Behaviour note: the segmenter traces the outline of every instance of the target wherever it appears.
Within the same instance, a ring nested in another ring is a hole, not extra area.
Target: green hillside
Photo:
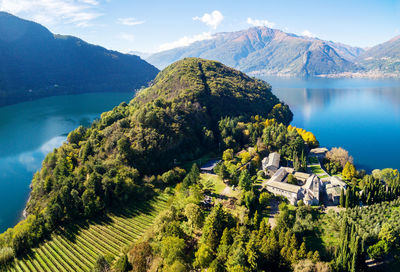
[[[27,204],[28,217],[13,228],[0,235],[0,246],[13,249],[18,256],[24,255],[28,250],[61,226],[73,222],[78,218],[94,218],[106,212],[112,207],[122,207],[128,203],[145,201],[153,196],[155,189],[175,184],[183,179],[185,172],[180,166],[205,154],[227,147],[240,140],[227,136],[227,130],[218,125],[222,118],[238,117],[243,121],[250,120],[251,116],[260,115],[288,125],[293,116],[288,107],[279,101],[271,92],[271,87],[263,81],[251,78],[235,70],[216,62],[193,58],[188,58],[173,64],[158,75],[153,86],[141,91],[129,104],[123,103],[109,112],[103,113],[100,119],[92,124],[90,128],[79,127],[68,135],[67,142],[46,156],[41,169],[33,178],[31,197]]]
[[[55,95],[75,94],[91,92],[120,92],[133,91],[144,86],[148,86],[148,82],[154,79],[158,72],[156,68],[137,56],[124,54],[93,45],[73,36],[55,35],[41,25],[30,21],[24,20],[5,12],[0,12],[0,106]]]
[[[167,196],[163,195],[156,198],[144,204],[133,205],[123,210],[116,213],[110,213],[106,216],[74,226],[69,226],[53,235],[44,243],[37,247],[32,249],[28,254],[18,259],[13,263],[6,267],[6,270],[13,271],[35,272],[38,271],[68,271],[72,272],[85,271],[91,271],[98,257],[103,256],[111,257],[116,259],[122,254],[153,225],[155,217],[163,210],[167,207]]]

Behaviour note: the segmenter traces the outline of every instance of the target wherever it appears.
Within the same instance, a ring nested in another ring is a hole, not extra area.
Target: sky
[[[122,52],[138,51],[143,52],[155,52],[186,45],[198,40],[210,39],[213,33],[246,29],[253,26],[265,26],[300,35],[311,36],[361,47],[370,47],[388,40],[400,34],[400,0],[252,0],[203,0],[199,1],[187,0],[148,0],[144,1],[130,0],[0,0],[0,10],[9,12],[22,18],[40,23],[56,34],[73,35],[91,43]]]

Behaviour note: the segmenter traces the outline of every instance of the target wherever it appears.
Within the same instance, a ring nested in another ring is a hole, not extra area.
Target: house
[[[266,188],[267,190],[275,195],[278,195],[286,197],[292,205],[296,205],[299,197],[299,186],[293,185],[288,183],[275,181],[268,181],[266,184]]]
[[[340,203],[341,187],[332,185],[333,184],[327,184],[326,187],[326,193],[330,202],[331,202],[335,205],[337,205]]]
[[[319,147],[321,148],[315,148],[310,150],[310,155],[313,156],[314,156],[320,159],[324,159],[326,155],[326,154],[328,151],[328,149],[324,147]]]
[[[336,176],[331,176],[329,182],[329,183],[333,185],[338,186],[345,189],[347,188],[347,185],[343,180]]]
[[[325,190],[329,200],[331,202],[335,205],[338,205],[340,201],[341,189],[345,190],[347,188],[347,184],[338,177],[336,176],[330,176],[329,181],[325,182]]]
[[[319,197],[321,185],[321,181],[320,180],[317,176],[313,174],[308,177],[305,184],[302,187],[304,192],[304,196],[303,200],[306,205],[318,205],[320,197]]]
[[[294,172],[294,168],[280,167],[269,180],[263,183],[263,187],[273,194],[286,197],[292,205],[296,205],[299,200],[303,200],[306,205],[318,205],[320,197],[319,196],[321,187],[322,187],[320,179],[316,175],[312,175],[300,172]],[[304,181],[304,185],[300,186],[287,183],[288,175],[293,173],[302,181]]]
[[[280,154],[276,152],[272,152],[274,153],[270,153],[268,157],[265,157],[262,161],[262,170],[268,175],[272,175],[278,170],[280,162]]]
[[[202,165],[200,169],[202,173],[208,173],[212,174],[214,173],[214,169],[216,165],[221,161],[219,160],[213,160],[209,161],[205,164],[203,166]]]
[[[307,173],[299,172],[295,172],[293,176],[299,181],[303,183],[304,184],[305,184],[307,180],[311,175]]]

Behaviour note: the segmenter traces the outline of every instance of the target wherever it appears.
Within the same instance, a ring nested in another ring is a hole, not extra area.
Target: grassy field
[[[217,194],[221,194],[225,188],[226,186],[226,185],[219,176],[212,174],[206,173],[202,173],[201,176],[201,181],[204,185],[207,181],[211,181],[212,182],[214,186],[214,190],[213,193]]]
[[[159,213],[167,207],[167,196],[162,195],[145,204],[131,206],[120,212],[108,214],[108,216],[101,219],[72,227],[67,228],[57,234],[52,235],[51,239],[43,243],[38,247],[33,249],[30,253],[23,258],[16,260],[12,267],[8,267],[6,271],[30,272],[59,271],[73,272],[78,271],[90,271],[93,267],[96,260],[99,255],[116,257],[122,254],[123,250],[128,246],[132,244],[147,230],[152,226],[154,219]]]

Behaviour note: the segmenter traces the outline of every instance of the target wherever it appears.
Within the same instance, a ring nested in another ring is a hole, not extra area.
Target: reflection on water
[[[322,145],[328,147],[341,146],[349,150],[354,157],[357,165],[368,170],[387,167],[400,168],[400,157],[396,156],[400,153],[400,146],[398,142],[400,135],[400,81],[396,80],[337,79],[319,79],[305,80],[297,79],[265,78],[273,86],[273,92],[290,106],[294,114],[293,124],[314,132]]]

